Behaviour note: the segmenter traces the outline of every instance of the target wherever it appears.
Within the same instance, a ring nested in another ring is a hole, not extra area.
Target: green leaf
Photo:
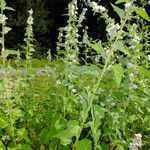
[[[23,117],[24,114],[22,110],[18,108],[14,108],[12,111],[12,119],[16,120],[22,117]]]
[[[74,136],[78,139],[80,135],[81,129],[80,125],[79,127],[79,122],[75,120],[71,120],[69,121],[68,121],[67,125],[67,129],[55,135],[54,137],[60,139],[61,140],[61,144],[65,146],[66,146],[72,142],[72,137]]]
[[[136,6],[135,11],[136,13],[144,19],[148,21],[150,21],[150,18],[144,9],[139,7],[138,9]]]
[[[76,150],[92,150],[92,141],[88,139],[82,139],[81,141],[77,141],[76,146]]]
[[[109,149],[106,143],[102,142],[101,144],[102,150],[109,150]]]
[[[124,53],[125,54],[130,56],[130,53],[129,52],[125,47],[122,41],[117,41],[115,44],[116,49],[117,49]]]
[[[5,146],[4,146],[2,141],[0,139],[0,150],[5,150],[6,149]]]
[[[117,4],[123,3],[128,1],[127,0],[118,0],[114,3]]]
[[[85,74],[94,75],[98,75],[100,70],[99,69],[96,65],[91,65],[89,66],[83,66],[82,68],[78,68],[80,69],[78,70],[80,74]]]
[[[123,18],[125,14],[124,10],[123,10],[116,6],[112,4],[111,5],[116,12],[119,16],[121,18]]]
[[[6,6],[5,8],[4,6],[4,10],[9,10],[14,11],[16,10],[10,7]]]
[[[2,51],[2,54],[5,58],[9,56],[10,55],[18,55],[19,53],[19,51],[16,51],[7,49],[4,51]]]
[[[21,146],[21,150],[32,150],[31,146],[28,144],[24,144]]]
[[[112,66],[112,67],[115,77],[116,82],[118,87],[120,86],[120,83],[124,74],[122,66],[120,64],[116,64]]]
[[[103,48],[101,44],[97,43],[91,44],[90,42],[89,46],[94,49],[97,53],[102,55],[103,58],[107,57],[106,56],[105,50]]]
[[[28,142],[29,142],[28,133],[26,129],[24,128],[20,128],[22,129],[18,129],[17,134],[17,136],[19,140],[23,140],[23,139],[27,141]]]
[[[0,117],[0,128],[4,128],[8,126],[9,125],[6,121],[7,119]]]

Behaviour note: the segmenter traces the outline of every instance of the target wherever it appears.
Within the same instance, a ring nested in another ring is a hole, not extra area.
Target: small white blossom
[[[150,55],[148,55],[148,59],[150,62]]]
[[[128,64],[127,62],[127,68],[128,68],[132,69],[134,66],[134,64],[129,62]]]
[[[31,8],[28,12],[30,12],[28,13],[32,15],[33,14],[33,10]]]
[[[132,72],[129,76],[130,80],[132,81],[134,77],[134,74]]]
[[[131,83],[130,85],[130,89],[137,89],[138,88],[137,85]]]
[[[138,36],[136,34],[132,40],[134,42],[138,42],[142,39]]]
[[[116,27],[116,29],[119,30],[120,28],[120,26],[117,22]]]
[[[0,14],[0,24],[4,23],[4,25],[7,19],[8,19],[4,14]]]
[[[142,139],[141,141],[142,136],[139,132],[138,134],[135,134],[135,136],[133,140],[132,139],[132,143],[130,143],[129,148],[132,150],[136,150],[142,146]]]
[[[125,8],[129,8],[132,4],[129,2],[125,4]]]
[[[33,24],[33,17],[31,16],[29,16],[27,22],[30,26],[31,25]]]
[[[150,0],[148,1],[148,5],[150,5]]]
[[[137,57],[140,61],[141,57],[139,54]]]
[[[115,33],[114,32],[119,30],[120,29],[120,25],[118,23],[116,24],[113,23],[109,25],[106,29],[107,33],[108,31],[109,36],[111,36]]]
[[[92,2],[92,6],[95,10],[97,13],[98,11],[102,12],[106,11],[105,7],[98,5],[96,2]]]
[[[75,93],[76,93],[77,90],[76,89],[72,89],[72,92]]]
[[[58,79],[56,82],[56,85],[60,85],[61,83],[60,79],[59,81]]]
[[[4,34],[7,34],[10,30],[11,32],[11,28],[10,27],[6,27],[5,25],[4,30]]]

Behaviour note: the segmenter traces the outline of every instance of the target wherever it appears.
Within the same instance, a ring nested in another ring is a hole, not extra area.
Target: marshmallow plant
[[[145,105],[149,103],[149,85],[150,81],[149,79],[148,62],[149,54],[148,56],[149,46],[147,45],[149,32],[145,20],[150,21],[150,19],[145,10],[141,7],[136,6],[135,0],[127,1],[129,0],[117,0],[115,5],[111,4],[112,7],[120,19],[117,23],[113,18],[108,15],[108,10],[103,6],[99,5],[94,1],[89,0],[88,3],[92,9],[94,14],[101,14],[99,16],[105,20],[107,36],[107,42],[95,42],[89,38],[86,31],[84,31],[85,35],[82,42],[85,44],[87,49],[90,47],[97,52],[96,64],[89,66],[82,66],[83,70],[82,74],[92,74],[92,77],[89,81],[91,86],[85,86],[83,82],[79,82],[80,78],[76,73],[76,69],[70,74],[62,75],[68,78],[64,81],[59,78],[59,83],[63,86],[69,85],[69,89],[74,89],[69,94],[68,89],[64,99],[65,109],[65,113],[64,118],[69,112],[75,114],[73,102],[77,105],[81,104],[80,110],[77,110],[79,121],[68,121],[68,128],[54,136],[60,140],[62,145],[71,145],[73,149],[85,149],[83,148],[99,150],[97,149],[120,149],[124,150],[129,149],[139,149],[143,146],[142,142],[146,143],[149,138],[147,137],[149,132],[147,123],[150,120],[143,114],[149,114],[149,106]],[[64,32],[63,28],[60,29],[59,40],[58,45],[64,49],[71,51],[64,56],[70,60],[76,61],[76,57],[72,56],[72,43],[78,47],[78,42],[75,42],[79,34],[74,34],[77,31],[76,24],[71,24],[73,19],[77,19],[77,15],[72,15],[77,13],[75,10],[77,1],[73,0],[69,8],[70,16],[68,25],[65,29],[65,34],[64,38],[61,38]],[[69,61],[68,70],[69,73],[74,68],[69,66],[72,62]],[[118,4],[124,4],[124,9],[119,8]],[[148,144],[143,147],[148,149]],[[143,125],[146,126],[143,133]],[[133,135],[137,136],[133,139],[132,139]],[[101,61],[101,65],[97,64]],[[140,92],[144,93],[141,96]],[[81,137],[85,137],[82,140]]]

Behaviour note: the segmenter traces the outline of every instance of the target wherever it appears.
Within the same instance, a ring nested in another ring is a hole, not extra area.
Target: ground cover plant
[[[135,0],[117,0],[115,5],[111,4],[120,19],[117,23],[113,18],[109,17],[107,9],[93,1],[88,2],[89,7],[93,10],[93,13],[99,17],[104,19],[106,23],[107,41],[103,42],[89,38],[87,33],[88,27],[83,28],[82,23],[85,18],[87,9],[85,7],[80,14],[78,13],[77,0],[72,0],[68,6],[68,18],[67,27],[61,27],[57,44],[58,58],[52,65],[45,65],[47,69],[44,74],[35,74],[32,56],[34,52],[33,18],[32,19],[33,10],[29,9],[29,14],[24,41],[25,41],[24,51],[26,58],[22,66],[27,70],[27,74],[12,76],[12,71],[18,72],[21,65],[20,62],[20,50],[17,51],[5,49],[5,34],[11,29],[6,26],[6,21],[5,10],[9,10],[13,11],[13,9],[7,6],[4,0],[0,0],[0,5],[1,9],[0,22],[2,26],[1,37],[1,43],[2,47],[1,56],[2,60],[1,67],[3,74],[0,79],[0,150],[70,150],[125,150],[129,149],[134,150],[150,150],[150,76],[149,63],[150,59],[149,50],[149,26],[147,23],[150,19],[143,7],[138,7]],[[80,48],[84,49],[85,58],[83,59],[84,63],[80,64],[79,52]],[[10,55],[14,55],[16,59],[13,66],[9,63],[7,57]],[[51,56],[49,52],[49,58],[45,64],[51,64]],[[83,38],[80,37],[79,30],[82,32]],[[123,3],[124,9],[118,6]],[[91,63],[87,62],[90,57]]]

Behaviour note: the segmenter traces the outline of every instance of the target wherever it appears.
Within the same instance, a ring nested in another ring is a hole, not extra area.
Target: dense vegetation
[[[56,50],[56,45],[58,34],[58,30],[61,26],[65,26],[68,18],[69,17],[64,14],[67,14],[67,6],[70,1],[71,0],[17,0],[13,1],[7,0],[5,1],[9,4],[7,5],[10,6],[16,10],[14,11],[6,11],[7,17],[10,19],[7,21],[7,25],[13,29],[7,34],[5,39],[6,47],[8,48],[12,48],[16,50],[19,48],[20,50],[23,45],[24,45],[23,38],[25,31],[26,24],[26,20],[28,16],[28,10],[32,8],[34,12],[33,13],[34,25],[33,23],[34,35],[34,40],[35,38],[34,44],[36,47],[34,55],[34,57],[39,58],[41,58],[47,56],[47,52],[50,48],[53,56],[57,53]],[[83,21],[83,26],[87,26],[89,27],[87,31],[88,32],[88,36],[94,39],[94,40],[98,39],[104,41],[108,40],[107,39],[105,30],[106,26],[104,19],[97,17],[97,15],[93,15],[92,10],[88,3],[88,0],[78,0],[77,4],[78,8],[77,12],[80,13],[84,7],[88,9],[86,13],[86,20]],[[117,14],[113,10],[113,6],[112,8],[111,3],[114,4],[116,0],[94,0],[99,4],[107,8],[109,16],[113,18],[118,22],[119,18]],[[150,15],[150,6],[148,5],[146,0],[138,0],[137,2],[136,0],[136,5],[141,6],[145,8],[147,13]],[[124,4],[119,4],[119,7],[124,8]]]
[[[11,28],[7,27],[7,17],[5,12],[14,10],[5,3],[5,0],[0,0],[0,4],[1,12],[0,16],[1,32],[1,56],[0,63],[1,67],[0,80],[0,150],[94,150],[141,150],[146,150],[150,149],[150,74],[149,66],[150,60],[150,32],[149,27],[150,18],[143,7],[145,1],[141,1],[141,6],[137,5],[136,0],[117,0],[114,4],[110,4],[116,14],[118,19],[114,19],[106,8],[93,1],[88,1],[88,9],[84,7],[79,12],[77,0],[72,0],[68,5],[68,11],[67,13],[68,19],[64,27],[59,28],[58,40],[56,49],[58,54],[56,59],[52,60],[51,51],[48,51],[47,59],[40,62],[36,59],[32,59],[34,55],[41,55],[41,53],[37,53],[36,49],[38,46],[34,33],[34,25],[40,28],[40,23],[34,21],[33,16],[35,9],[29,8],[34,6],[27,7],[28,13],[26,21],[25,32],[21,36],[23,42],[17,50],[7,49],[5,45],[12,37],[8,34]],[[88,26],[85,25],[86,19],[86,14],[89,8],[97,20],[101,20],[105,23],[106,29],[104,29],[106,35],[105,39],[97,39],[89,37]],[[45,68],[44,72],[39,74],[36,69],[38,66]],[[46,17],[48,13],[44,13],[41,17],[44,17],[44,22],[47,23]],[[18,1],[20,9],[24,1]],[[20,68],[23,68],[26,72],[20,74]],[[38,0],[34,4],[41,4]],[[11,57],[14,60],[7,60]],[[38,28],[35,34],[39,32]],[[42,66],[38,65],[42,62]],[[30,0],[25,2],[32,2]],[[83,54],[81,58],[81,51]],[[24,58],[22,61],[22,54]],[[43,29],[41,33],[44,33]]]

